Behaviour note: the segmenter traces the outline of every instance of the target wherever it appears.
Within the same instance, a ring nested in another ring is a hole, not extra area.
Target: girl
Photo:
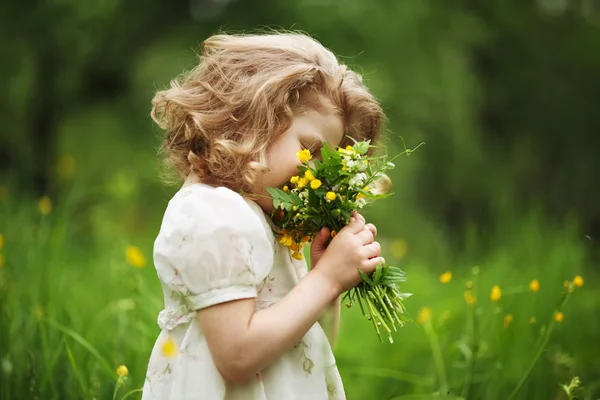
[[[242,400],[345,399],[345,393],[325,329],[333,342],[337,333],[340,294],[360,283],[359,268],[369,275],[382,260],[374,226],[357,213],[326,247],[329,231],[324,227],[312,244],[310,273],[304,260],[293,259],[288,248],[279,243],[280,232],[269,217],[274,208],[265,188],[282,187],[298,172],[298,152],[308,147],[316,160],[323,142],[333,147],[352,143],[350,138],[375,141],[379,134],[383,114],[377,101],[361,83],[361,77],[340,64],[334,55],[313,39],[302,34],[281,33],[260,35],[215,35],[203,43],[200,63],[166,90],[158,92],[153,101],[152,118],[167,132],[163,147],[168,165],[174,166],[184,184],[169,202],[154,247],[154,262],[164,293],[165,309],[157,316],[161,332],[151,355],[142,398],[168,400]],[[319,321],[329,309],[333,313],[329,326],[322,326]]]

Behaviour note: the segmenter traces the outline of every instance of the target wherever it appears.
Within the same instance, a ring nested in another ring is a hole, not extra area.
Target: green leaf
[[[371,286],[373,287],[376,286],[374,283],[362,270],[358,269],[359,274],[363,280]]]

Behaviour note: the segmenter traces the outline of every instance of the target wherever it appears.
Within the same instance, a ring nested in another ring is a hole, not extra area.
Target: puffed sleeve
[[[273,264],[273,245],[269,240],[264,226],[258,216],[239,194],[222,187],[195,186],[178,193],[169,203],[158,235],[154,245],[154,260],[158,275],[162,283],[183,297],[193,311],[228,301],[246,298],[252,298],[258,296],[256,286],[269,274]]]

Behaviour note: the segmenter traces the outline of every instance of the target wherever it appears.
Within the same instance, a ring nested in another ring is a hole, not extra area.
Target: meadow
[[[484,245],[475,227],[464,238],[466,245],[462,252],[453,251],[441,233],[414,212],[405,225],[419,229],[394,229],[385,224],[378,235],[389,263],[401,266],[409,278],[401,289],[414,294],[405,302],[414,321],[395,333],[395,343],[380,343],[371,324],[362,317],[358,307],[342,308],[342,323],[335,351],[349,399],[595,399],[600,393],[597,354],[598,310],[597,275],[593,275],[576,219],[566,220],[558,226],[547,223],[537,212],[521,219],[502,214],[501,223],[491,239],[493,246]],[[149,353],[159,332],[155,319],[162,308],[162,293],[152,265],[152,241],[160,222],[162,207],[173,191],[165,189],[154,203],[128,192],[130,186],[118,181],[94,188],[75,178],[75,159],[65,158],[57,165],[63,184],[61,198],[14,198],[8,185],[0,189],[0,397],[4,399],[139,399]],[[375,205],[363,212],[370,221],[385,219],[386,207]]]

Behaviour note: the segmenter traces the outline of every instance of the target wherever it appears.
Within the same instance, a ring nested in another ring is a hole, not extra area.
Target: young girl
[[[274,208],[265,188],[282,187],[298,172],[298,152],[308,147],[316,160],[323,142],[333,147],[352,143],[351,138],[377,140],[383,114],[377,101],[362,84],[360,76],[340,64],[332,53],[310,37],[299,34],[282,33],[260,35],[216,35],[203,42],[200,64],[154,97],[152,117],[167,132],[163,147],[169,165],[174,166],[184,183],[168,204],[154,248],[154,262],[164,293],[165,309],[157,316],[161,332],[151,354],[142,399],[147,400],[244,400],[345,399],[345,394],[326,329],[332,342],[337,334],[340,294],[361,282],[358,269],[370,274],[381,260],[375,227],[358,214],[325,246],[330,233],[324,227],[311,245],[311,272],[304,261],[292,258],[289,249],[279,242],[280,232],[269,217]],[[328,325],[318,322],[329,311],[333,314]]]

